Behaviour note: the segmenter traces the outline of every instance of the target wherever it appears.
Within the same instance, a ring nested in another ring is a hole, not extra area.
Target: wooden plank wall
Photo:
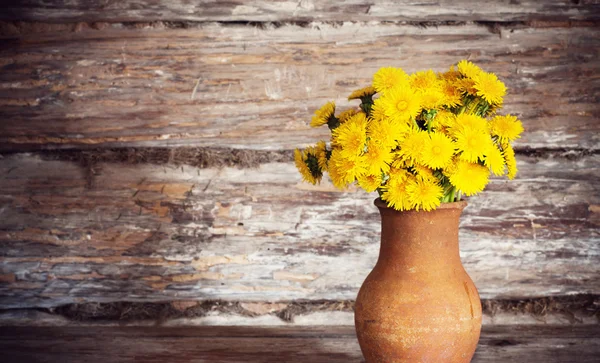
[[[277,301],[351,300],[377,258],[379,224],[373,196],[354,190],[339,192],[326,182],[316,188],[302,183],[291,161],[291,150],[327,136],[326,130],[309,129],[310,114],[325,101],[335,100],[341,108],[356,106],[344,99],[351,91],[368,83],[379,66],[399,66],[410,72],[428,67],[440,72],[464,57],[499,75],[509,88],[504,110],[522,118],[527,132],[516,144],[519,174],[515,181],[493,180],[484,194],[471,199],[461,223],[461,256],[484,299],[512,299],[600,293],[600,107],[600,56],[599,5],[586,1],[490,1],[484,7],[467,1],[398,2],[382,1],[199,1],[194,4],[187,1],[107,2],[85,0],[52,2],[31,0],[2,2],[0,16],[0,309],[49,307],[84,302],[215,300],[268,302]]]

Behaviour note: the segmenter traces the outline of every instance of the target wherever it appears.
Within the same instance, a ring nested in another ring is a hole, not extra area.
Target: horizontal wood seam
[[[86,168],[101,163],[105,163],[173,165],[185,165],[202,168],[219,167],[231,167],[236,166],[242,168],[256,167],[262,164],[277,162],[289,162],[293,160],[293,150],[266,151],[262,150],[225,148],[219,147],[178,147],[174,148],[158,147],[150,147],[140,148],[126,147],[121,148],[70,149],[62,150],[46,150],[31,152],[27,154],[49,161],[70,161],[77,162]],[[600,154],[600,149],[572,148],[545,148],[516,147],[515,152],[518,156],[529,157],[539,159],[557,159],[578,160],[588,156]],[[0,151],[0,157],[23,153],[19,151]]]
[[[0,35],[15,35],[15,30],[20,34],[34,33],[47,31],[55,31],[78,32],[85,29],[90,30],[103,30],[109,27],[117,27],[125,29],[136,30],[145,28],[168,29],[189,29],[200,28],[207,25],[217,24],[223,27],[246,27],[262,29],[275,29],[287,26],[294,26],[302,28],[311,28],[326,25],[334,27],[339,27],[345,24],[357,24],[372,25],[377,24],[415,27],[422,28],[454,27],[472,24],[487,28],[490,33],[499,34],[501,29],[548,28],[563,28],[600,27],[600,21],[592,20],[538,20],[516,21],[480,20],[470,21],[450,20],[430,21],[393,21],[387,20],[351,21],[313,20],[290,20],[279,21],[254,21],[250,20],[220,21],[156,21],[108,22],[104,21],[94,22],[57,22],[49,23],[37,21],[21,20],[0,20]]]
[[[294,317],[319,312],[354,312],[354,300],[322,300],[312,301],[302,300],[282,302],[249,302],[214,300],[204,301],[180,301],[154,302],[150,303],[121,301],[108,303],[86,303],[62,305],[55,308],[40,308],[18,309],[20,311],[40,311],[51,314],[61,316],[74,321],[129,321],[152,320],[164,321],[169,319],[202,317],[214,312],[251,317],[274,315],[286,322],[294,322]],[[524,299],[482,299],[482,309],[484,314],[491,316],[501,313],[524,314],[536,317],[541,317],[551,314],[563,315],[571,319],[573,323],[577,322],[576,315],[595,317],[600,320],[600,295],[594,294],[580,294],[549,297],[540,297]],[[261,305],[262,309],[258,311],[247,306]],[[0,309],[1,314],[12,309]]]

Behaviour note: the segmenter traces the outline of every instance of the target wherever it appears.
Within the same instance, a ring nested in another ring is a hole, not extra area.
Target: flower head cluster
[[[328,172],[334,185],[342,189],[355,182],[367,192],[377,191],[382,199],[390,206],[398,210],[434,210],[442,203],[460,200],[462,194],[470,196],[483,191],[492,174],[513,179],[517,172],[515,155],[511,144],[524,131],[521,122],[513,115],[497,115],[496,111],[501,107],[507,88],[494,74],[486,72],[471,62],[464,60],[443,73],[436,73],[430,70],[408,74],[399,68],[385,67],[376,72],[371,85],[351,93],[348,100],[360,100],[360,108],[343,111],[335,116],[335,103],[329,102],[316,112],[310,126],[317,127],[327,124],[332,133],[329,149],[323,140],[315,146],[295,151],[296,166],[306,181],[315,184],[320,182],[324,172]]]

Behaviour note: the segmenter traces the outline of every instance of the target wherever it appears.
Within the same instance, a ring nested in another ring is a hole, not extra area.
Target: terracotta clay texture
[[[470,362],[478,343],[481,326],[481,304],[477,289],[463,267],[459,255],[458,232],[459,218],[467,202],[444,203],[434,211],[406,211],[400,212],[386,206],[379,198],[374,203],[380,210],[382,221],[381,244],[379,258],[374,268],[363,283],[356,300],[355,322],[359,343],[367,363],[376,362]]]

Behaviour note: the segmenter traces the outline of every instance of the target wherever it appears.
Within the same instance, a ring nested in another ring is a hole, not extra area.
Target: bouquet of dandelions
[[[353,91],[348,100],[361,100],[360,109],[350,109],[335,115],[335,104],[331,101],[316,111],[311,123],[313,127],[327,125],[331,131],[330,147],[323,141],[303,150],[295,149],[295,164],[305,180],[313,184],[320,182],[324,172],[328,172],[334,186],[343,189],[355,182],[367,192],[377,191],[382,199],[395,210],[434,210],[442,203],[458,201],[462,195],[471,196],[482,191],[488,182],[491,173],[513,179],[517,172],[514,151],[510,143],[519,137],[524,128],[516,116],[495,114],[501,106],[507,88],[494,74],[485,72],[469,61],[463,60],[446,72],[437,74],[430,70],[407,74],[402,69],[390,67],[380,69],[374,74],[372,86]]]

